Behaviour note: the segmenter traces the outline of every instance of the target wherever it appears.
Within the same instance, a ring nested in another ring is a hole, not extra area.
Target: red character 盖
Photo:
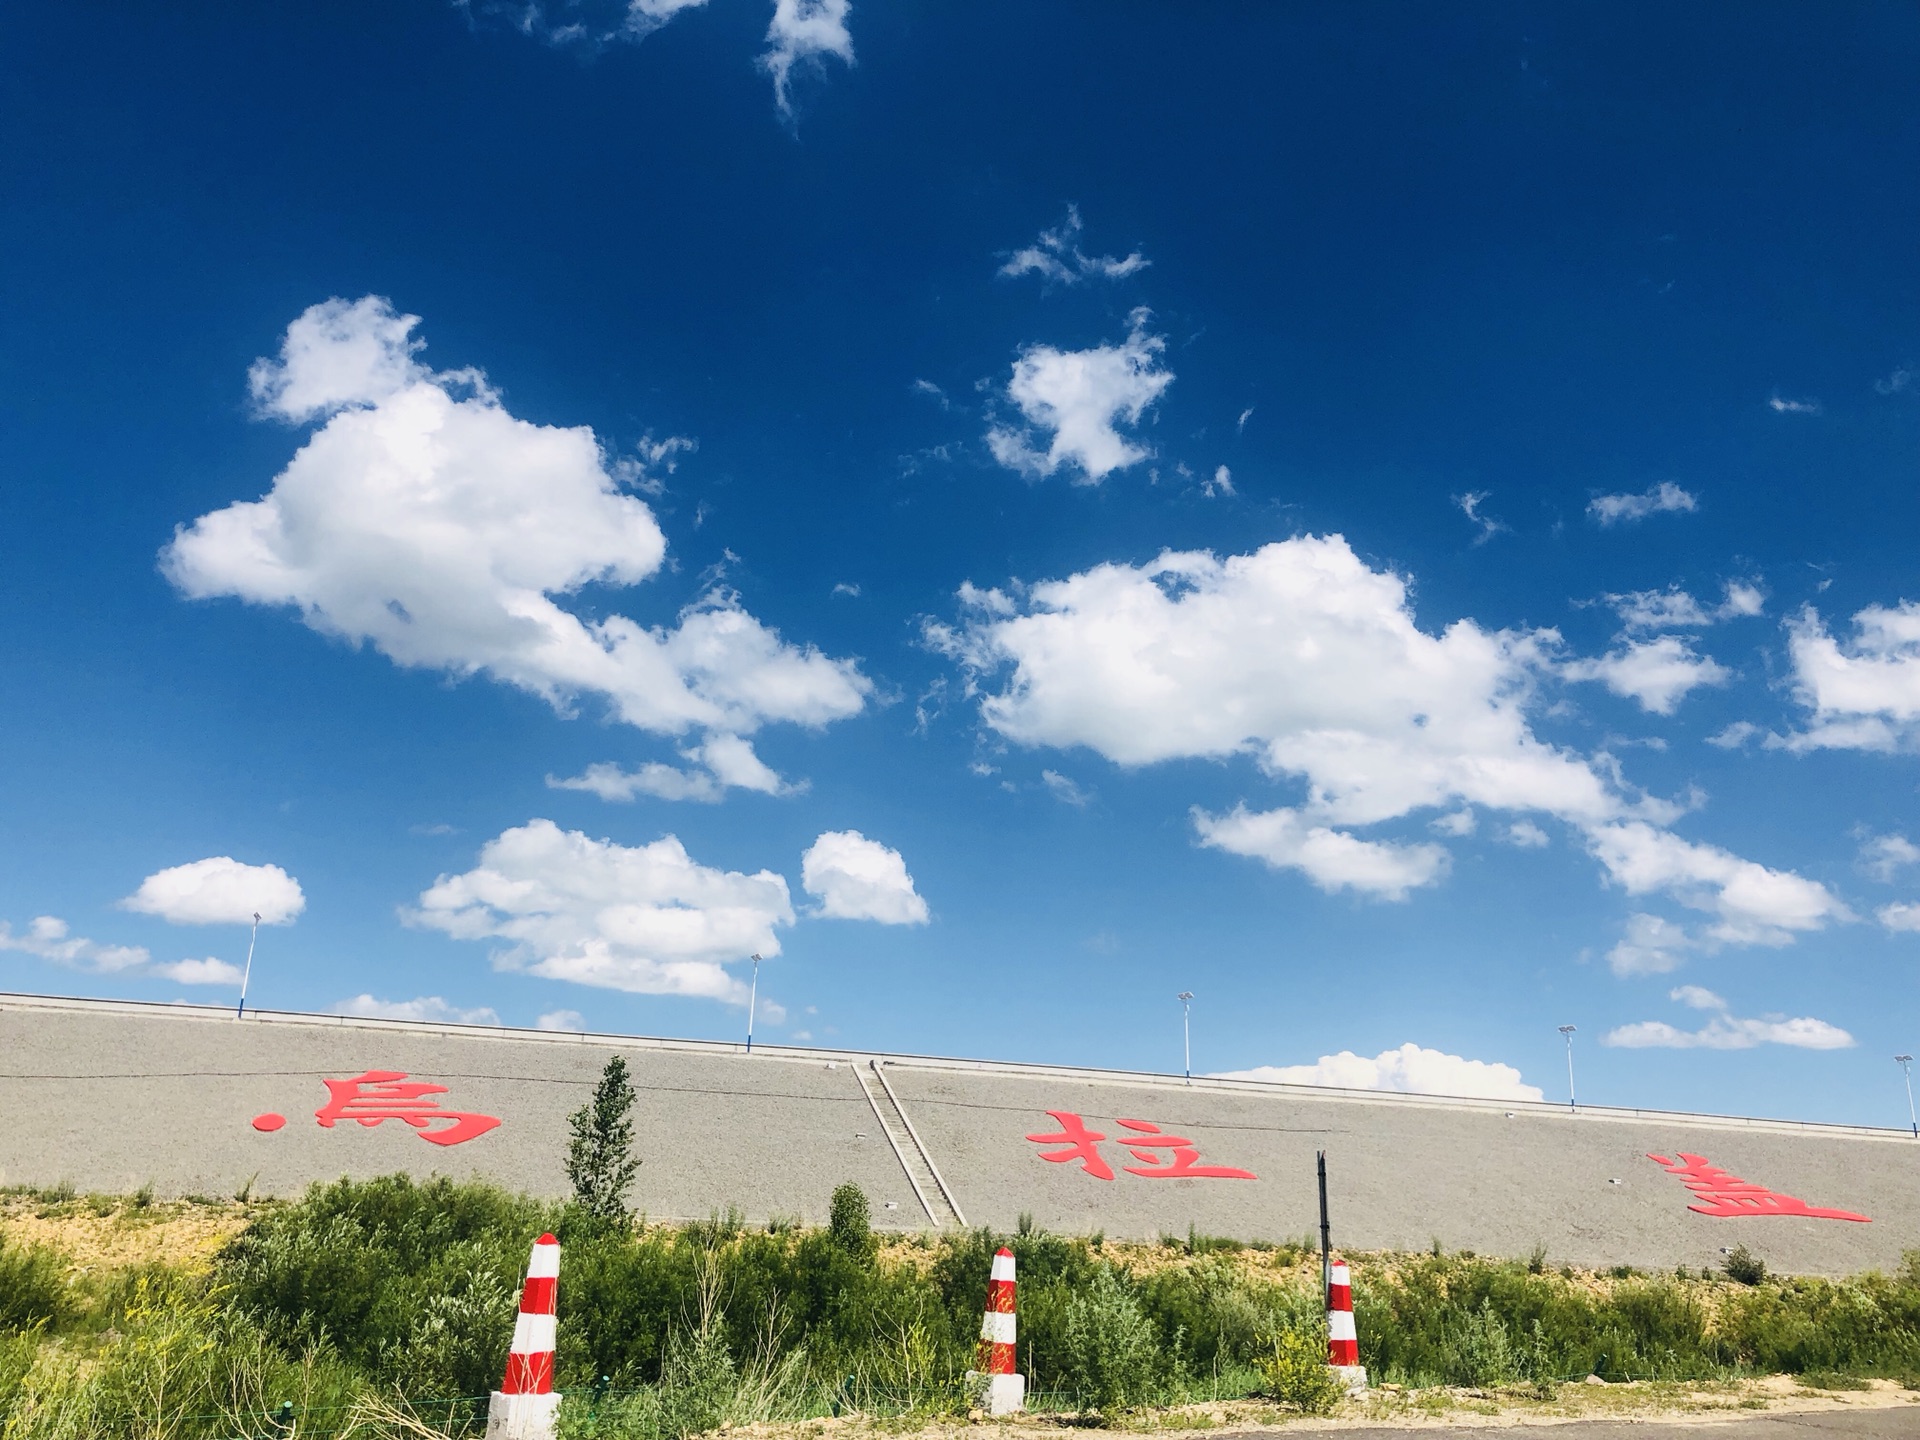
[[[455,1145],[487,1133],[501,1123],[497,1118],[478,1113],[441,1110],[431,1096],[447,1093],[449,1087],[423,1082],[399,1083],[408,1081],[408,1073],[371,1070],[351,1079],[323,1079],[331,1099],[315,1116],[322,1128],[333,1128],[337,1120],[351,1120],[369,1128],[393,1118],[417,1129],[425,1141],[443,1146]],[[454,1123],[437,1129],[428,1128],[434,1120],[448,1120]]]

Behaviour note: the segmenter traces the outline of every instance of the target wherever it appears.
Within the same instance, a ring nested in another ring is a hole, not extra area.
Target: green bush
[[[1264,1394],[1275,1402],[1311,1414],[1326,1414],[1335,1408],[1345,1391],[1327,1362],[1327,1343],[1321,1330],[1297,1324],[1279,1330],[1270,1337],[1256,1364]]]
[[[849,1182],[839,1186],[833,1191],[830,1202],[829,1232],[835,1244],[846,1253],[864,1259],[870,1256],[874,1248],[871,1226],[869,1201],[859,1185]]]
[[[0,1331],[58,1322],[69,1309],[63,1257],[54,1249],[44,1246],[13,1246],[0,1237]]]
[[[1145,1399],[1161,1379],[1163,1368],[1158,1337],[1127,1280],[1108,1265],[1097,1266],[1087,1284],[1076,1291],[1066,1303],[1062,1326],[1065,1380],[1084,1406],[1108,1414]]]
[[[1726,1257],[1723,1268],[1728,1278],[1743,1285],[1754,1286],[1763,1283],[1767,1277],[1767,1268],[1763,1260],[1753,1255],[1744,1244],[1733,1248]]]

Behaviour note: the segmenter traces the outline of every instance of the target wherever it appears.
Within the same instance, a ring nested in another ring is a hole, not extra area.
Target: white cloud
[[[1667,512],[1692,512],[1698,508],[1697,496],[1670,482],[1662,482],[1639,494],[1617,494],[1596,496],[1589,503],[1588,514],[1604,527],[1618,523],[1638,521],[1652,514]]]
[[[543,1013],[536,1019],[535,1029],[542,1031],[568,1033],[584,1033],[586,1026],[584,1018],[580,1012],[568,1009],[561,1009]]]
[[[186,959],[166,964],[158,964],[151,967],[150,973],[183,985],[215,985],[239,987],[243,980],[243,973],[240,967],[213,957],[198,959]]]
[[[1920,603],[1904,602],[1895,607],[1869,606],[1853,615],[1854,636],[1845,645],[1834,639],[1817,613],[1809,607],[1787,624],[1797,699],[1814,713],[1808,730],[1774,742],[1794,751],[1831,748],[1892,752],[1914,748],[1920,737]]]
[[[623,490],[590,429],[535,425],[512,416],[478,372],[436,373],[418,364],[414,317],[396,314],[386,300],[372,297],[313,306],[290,326],[279,360],[257,362],[250,377],[261,408],[290,421],[324,420],[261,500],[235,503],[181,528],[161,555],[162,570],[185,595],[295,608],[311,629],[376,648],[398,665],[489,677],[565,708],[578,695],[602,696],[621,721],[660,735],[697,731],[743,736],[772,721],[818,727],[861,711],[872,686],[853,663],[789,644],[743,609],[734,594],[717,588],[683,610],[674,627],[645,627],[619,614],[584,620],[556,602],[591,583],[633,586],[661,569],[665,540],[647,504]]]
[[[1369,1059],[1347,1051],[1321,1057],[1315,1065],[1269,1066],[1221,1073],[1214,1077],[1452,1097],[1536,1101],[1544,1098],[1540,1088],[1526,1084],[1517,1068],[1501,1063],[1472,1060],[1408,1043]]]
[[[775,0],[774,12],[766,37],[768,48],[759,58],[759,64],[772,78],[777,107],[789,119],[794,113],[791,95],[792,71],[799,65],[822,67],[827,56],[835,57],[851,67],[855,63],[852,42],[847,20],[851,7],[850,0]]]
[[[1688,692],[1698,687],[1724,685],[1733,673],[1710,658],[1697,655],[1684,637],[1666,635],[1647,640],[1630,641],[1602,657],[1569,662],[1562,671],[1569,679],[1600,681],[1611,693],[1635,700],[1644,711],[1669,716]]]
[[[1707,626],[1730,619],[1757,616],[1763,613],[1766,595],[1758,585],[1739,581],[1726,581],[1724,587],[1724,599],[1716,606],[1708,606],[1676,585],[1664,591],[1648,590],[1609,594],[1602,597],[1616,612],[1626,630],[1636,631]]]
[[[1896,932],[1920,932],[1920,904],[1900,902],[1881,907],[1875,913],[1878,920],[1886,929]]]
[[[1623,978],[1669,972],[1679,967],[1687,952],[1703,948],[1701,942],[1683,926],[1656,915],[1637,912],[1629,915],[1625,935],[1610,951],[1607,958],[1612,973]]]
[[[1880,395],[1890,395],[1900,393],[1909,389],[1915,377],[1915,369],[1910,366],[1903,366],[1895,369],[1887,379],[1875,381],[1874,388]]]
[[[286,925],[305,910],[305,898],[299,883],[278,865],[248,865],[224,855],[161,870],[147,877],[135,893],[118,903],[123,909],[159,917],[175,924],[250,924],[256,911],[264,925]]]
[[[1079,241],[1083,226],[1078,206],[1069,204],[1065,221],[1055,229],[1042,231],[1034,244],[1015,252],[997,272],[1002,277],[1016,277],[1035,273],[1047,280],[1069,285],[1077,284],[1086,279],[1119,279],[1136,273],[1151,264],[1137,249],[1123,258],[1108,256],[1089,256],[1080,249]]]
[[[1264,861],[1270,868],[1299,870],[1323,890],[1351,889],[1386,900],[1404,900],[1411,889],[1435,883],[1447,870],[1450,858],[1441,846],[1430,844],[1406,845],[1362,839],[1351,834],[1305,820],[1299,811],[1286,808],[1254,813],[1239,804],[1230,814],[1215,816],[1195,807],[1192,818],[1204,845]]]
[[[1817,415],[1822,413],[1822,403],[1816,399],[1786,399],[1775,393],[1766,403],[1776,414]]]
[[[1681,986],[1669,992],[1669,998],[1697,1010],[1712,1012],[1712,1018],[1699,1030],[1685,1031],[1663,1021],[1644,1021],[1616,1028],[1601,1038],[1604,1045],[1623,1048],[1700,1048],[1724,1050],[1749,1049],[1765,1043],[1819,1050],[1850,1048],[1855,1042],[1849,1033],[1821,1020],[1805,1017],[1791,1019],[1777,1015],[1753,1020],[1732,1016],[1721,996],[1697,986]]]
[[[1219,464],[1211,478],[1202,482],[1202,492],[1208,498],[1231,497],[1236,494],[1229,467],[1224,464]]]
[[[1707,743],[1723,749],[1732,750],[1738,749],[1761,733],[1760,727],[1748,721],[1735,721],[1707,738]]]
[[[0,950],[20,952],[72,968],[110,974],[142,971],[150,962],[150,953],[143,947],[99,944],[88,938],[71,936],[67,922],[57,917],[43,915],[30,920],[26,933],[15,936],[8,924],[0,921]]]
[[[900,852],[868,838],[858,831],[823,832],[802,856],[803,889],[821,902],[815,913],[826,918],[864,919],[886,924],[928,924],[929,908],[917,891]]]
[[[1451,496],[1453,502],[1479,529],[1472,543],[1476,546],[1483,545],[1497,534],[1510,529],[1506,524],[1481,513],[1480,508],[1490,496],[1490,492],[1479,491]]]
[[[560,0],[554,5],[537,0],[479,0],[481,12],[499,15],[524,34],[554,46],[576,46],[593,52],[618,42],[639,42],[681,12],[704,5],[707,0]],[[471,11],[475,0],[454,0],[461,9]]]
[[[1471,807],[1462,809],[1444,814],[1429,822],[1430,827],[1434,832],[1453,837],[1463,837],[1474,833],[1477,827],[1477,818]]]
[[[437,879],[404,919],[463,940],[503,939],[512,943],[493,957],[496,967],[628,992],[698,996],[744,1005],[748,988],[723,968],[756,952],[770,958],[780,952],[777,928],[795,923],[786,880],[766,870],[752,875],[704,867],[693,861],[673,835],[633,848],[560,828],[550,820],[535,819],[486,843],[473,870]]]
[[[760,760],[748,740],[732,735],[714,735],[680,753],[693,764],[686,770],[659,762],[648,762],[629,772],[612,762],[591,763],[581,775],[567,778],[545,777],[549,788],[583,791],[613,803],[630,802],[642,793],[666,800],[720,801],[729,786],[772,795],[785,795],[805,787],[787,783]]]
[[[1091,802],[1093,795],[1070,778],[1052,769],[1043,769],[1041,778],[1049,793],[1062,802],[1078,808],[1083,808]]]
[[[1920,848],[1899,833],[1868,837],[1861,845],[1857,863],[1860,870],[1871,878],[1883,883],[1892,883],[1901,871],[1920,862]]]
[[[1589,845],[1614,882],[1632,896],[1668,892],[1685,905],[1717,917],[1706,937],[1719,943],[1777,945],[1790,944],[1795,933],[1820,930],[1829,922],[1854,919],[1842,901],[1821,884],[1790,872],[1773,870],[1708,844],[1694,843],[1638,820],[1597,826],[1589,831]]]
[[[927,624],[925,639],[967,669],[986,726],[1017,745],[1091,751],[1124,768],[1174,760],[1249,757],[1270,777],[1304,782],[1304,803],[1260,812],[1243,801],[1225,815],[1193,812],[1203,843],[1303,871],[1319,885],[1397,898],[1445,873],[1442,848],[1361,838],[1349,831],[1423,810],[1475,808],[1553,816],[1581,831],[1612,877],[1634,895],[1664,891],[1715,915],[1715,943],[1781,943],[1848,913],[1823,886],[1666,832],[1683,808],[1633,792],[1608,756],[1587,758],[1540,740],[1527,721],[1539,684],[1554,675],[1558,636],[1551,632],[1488,632],[1464,618],[1431,635],[1414,623],[1404,579],[1365,565],[1341,537],[1300,537],[1237,556],[1168,551],[1146,565],[1105,564],[1060,580],[1004,591],[967,586],[959,625]]]
[[[1146,331],[1149,314],[1143,307],[1130,315],[1130,332],[1124,343],[1068,352],[1046,345],[1029,345],[1014,363],[1006,394],[1025,419],[1021,428],[994,425],[987,434],[988,446],[999,463],[1031,476],[1048,477],[1065,465],[1079,469],[1075,484],[1097,484],[1109,473],[1149,458],[1153,451],[1122,436],[1119,425],[1136,426],[1147,408],[1160,398],[1175,376],[1160,365],[1165,340]],[[1034,449],[1033,430],[1051,432],[1045,451]]]
[[[1550,844],[1550,838],[1544,830],[1532,821],[1522,820],[1509,824],[1503,836],[1504,842],[1519,848],[1544,848]]]
[[[427,1023],[447,1023],[497,1026],[502,1023],[496,1011],[490,1007],[461,1008],[452,1005],[440,996],[425,996],[403,1001],[382,1001],[367,992],[334,1004],[330,1013],[339,1015]]]

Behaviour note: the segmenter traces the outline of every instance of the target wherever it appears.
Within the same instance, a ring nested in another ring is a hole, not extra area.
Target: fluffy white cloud
[[[1794,933],[1821,929],[1829,922],[1853,919],[1846,905],[1823,885],[1790,872],[1771,869],[1711,845],[1692,842],[1637,819],[1595,827],[1588,832],[1589,845],[1611,879],[1632,896],[1667,892],[1687,906],[1716,916],[1706,938],[1719,943],[1777,945],[1790,944]]]
[[[1875,913],[1878,920],[1886,929],[1896,932],[1920,932],[1920,904],[1897,902],[1879,908]]]
[[[251,380],[261,407],[288,420],[325,420],[260,500],[229,505],[178,531],[161,556],[163,570],[184,595],[295,607],[310,628],[357,643],[368,642],[399,665],[492,677],[565,708],[576,695],[600,695],[622,721],[653,733],[743,736],[772,721],[818,727],[861,711],[872,685],[853,663],[789,644],[741,607],[735,595],[717,588],[681,612],[674,627],[645,627],[617,613],[585,621],[555,601],[593,582],[632,586],[661,568],[666,543],[650,509],[622,486],[590,429],[536,425],[511,416],[477,372],[435,373],[418,364],[412,318],[373,297],[315,305],[290,327],[279,360],[257,362]]]
[[[1705,605],[1690,593],[1674,585],[1664,591],[1648,590],[1608,594],[1602,598],[1618,613],[1623,626],[1630,631],[1703,627],[1727,620],[1761,615],[1764,611],[1765,593],[1755,584],[1729,580],[1725,583],[1723,600],[1716,606]]]
[[[1845,645],[1833,637],[1817,613],[1808,607],[1789,623],[1789,642],[1797,699],[1813,713],[1808,730],[1774,742],[1792,750],[1835,748],[1888,752],[1912,749],[1920,738],[1920,603],[1904,602],[1895,607],[1869,606],[1853,615],[1854,636]]]
[[[382,1001],[367,992],[334,1004],[331,1014],[427,1023],[448,1023],[498,1026],[502,1023],[496,1011],[490,1007],[461,1008],[452,1005],[440,996],[425,996],[403,1001]]]
[[[30,920],[26,933],[15,936],[7,922],[0,922],[0,950],[20,952],[58,964],[99,973],[139,972],[149,964],[151,954],[143,947],[99,944],[88,938],[72,936],[66,922],[58,917],[42,915]]]
[[[1476,1061],[1408,1043],[1369,1059],[1347,1051],[1321,1058],[1313,1065],[1269,1066],[1220,1073],[1216,1078],[1224,1078],[1467,1098],[1540,1101],[1544,1092],[1524,1082],[1518,1069],[1503,1063]]]
[[[1861,845],[1857,864],[1861,871],[1881,883],[1892,883],[1904,869],[1920,863],[1920,848],[1900,834],[1887,834],[1868,837]]]
[[[256,912],[264,925],[289,925],[305,908],[305,897],[298,882],[278,865],[249,865],[226,856],[217,856],[162,870],[146,878],[135,893],[118,903],[123,909],[156,916],[175,924],[250,924]]]
[[[886,924],[926,924],[929,919],[929,907],[917,891],[900,852],[864,836],[860,831],[823,832],[802,856],[802,878],[805,891],[820,901],[817,912],[821,917],[871,920]]]
[[[1728,1050],[1753,1048],[1764,1043],[1800,1048],[1826,1050],[1852,1047],[1855,1042],[1849,1033],[1817,1018],[1773,1016],[1756,1019],[1734,1017],[1721,997],[1699,986],[1682,986],[1669,992],[1669,998],[1697,1010],[1712,1012],[1712,1017],[1701,1029],[1688,1031],[1661,1021],[1644,1021],[1616,1028],[1601,1038],[1604,1045],[1623,1048],[1699,1048]]]
[[[496,966],[584,984],[639,993],[690,995],[744,1005],[748,988],[723,968],[756,952],[769,958],[780,952],[777,928],[795,923],[786,880],[766,870],[750,875],[698,865],[674,835],[634,848],[561,829],[549,820],[537,819],[488,841],[474,870],[437,879],[405,919],[464,940],[502,939],[512,943],[494,956]]]
[[[73,936],[66,922],[50,915],[33,918],[24,934],[15,935],[8,924],[0,921],[0,950],[27,954],[59,965],[93,973],[170,980],[178,984],[239,986],[243,978],[240,968],[213,957],[156,964],[145,947],[102,944],[85,937]]]
[[[1305,872],[1316,884],[1397,898],[1445,873],[1440,847],[1365,839],[1347,832],[1424,809],[1530,811],[1556,817],[1583,833],[1613,877],[1635,895],[1662,890],[1717,914],[1716,943],[1755,939],[1775,944],[1847,913],[1821,885],[1664,831],[1682,808],[1631,792],[1608,757],[1585,758],[1536,737],[1527,718],[1541,682],[1556,674],[1559,637],[1552,632],[1488,632],[1465,618],[1432,635],[1415,624],[1403,578],[1367,567],[1340,536],[1296,538],[1236,556],[1170,551],[1143,565],[1107,564],[1018,592],[962,587],[963,623],[927,625],[926,640],[969,670],[985,724],[1006,739],[1030,747],[1086,748],[1126,768],[1173,760],[1250,756],[1270,776],[1304,781],[1305,803],[1261,812],[1243,803],[1225,815],[1193,814],[1202,842]],[[1439,833],[1461,833],[1470,821],[1447,818]]]
[[[826,57],[835,57],[850,66],[854,64],[854,53],[847,18],[851,9],[850,0],[776,0],[774,13],[766,37],[768,48],[759,58],[759,64],[772,78],[777,106],[784,116],[792,117],[791,81],[794,68],[801,64],[823,65]]]
[[[580,1012],[568,1009],[562,1009],[543,1013],[536,1019],[535,1029],[542,1031],[564,1033],[584,1033],[586,1027],[584,1018]]]
[[[789,794],[802,787],[789,784],[757,757],[749,740],[733,735],[714,735],[680,753],[692,763],[686,770],[659,762],[648,762],[630,772],[609,761],[590,764],[581,775],[562,779],[549,775],[545,781],[550,788],[584,791],[610,802],[630,802],[643,793],[661,799],[718,802],[730,786],[773,795]]]
[[[1137,249],[1123,258],[1108,256],[1089,256],[1080,249],[1079,241],[1083,226],[1078,207],[1070,203],[1064,223],[1055,229],[1042,231],[1035,243],[1015,252],[997,272],[1005,278],[1036,274],[1047,280],[1070,285],[1089,279],[1119,279],[1136,273],[1151,264]]]
[[[1118,425],[1136,426],[1147,408],[1163,394],[1175,377],[1160,364],[1165,342],[1145,329],[1150,315],[1144,308],[1133,311],[1126,341],[1079,351],[1063,351],[1047,345],[1028,346],[1015,362],[1006,394],[1024,418],[1024,427],[993,426],[987,434],[988,446],[999,463],[1033,476],[1050,476],[1065,465],[1079,469],[1074,483],[1097,484],[1109,473],[1148,458],[1153,451],[1122,436]],[[1034,430],[1051,432],[1045,451],[1034,448]]]
[[[1629,915],[1625,935],[1610,951],[1607,957],[1610,969],[1616,976],[1629,977],[1670,972],[1680,966],[1687,952],[1702,948],[1701,942],[1684,926],[1653,914],[1636,913]]]
[[[1642,493],[1595,496],[1589,503],[1588,512],[1602,527],[1618,523],[1638,521],[1652,514],[1667,512],[1691,512],[1698,508],[1697,496],[1670,482],[1662,482]]]
[[[243,972],[240,967],[213,957],[186,959],[166,964],[158,964],[151,967],[150,973],[183,985],[216,985],[238,987],[243,983]]]
[[[1255,813],[1240,805],[1228,814],[1215,816],[1196,807],[1192,817],[1204,845],[1260,860],[1275,869],[1298,869],[1323,890],[1351,889],[1387,900],[1405,900],[1410,889],[1433,883],[1448,870],[1449,856],[1441,846],[1430,844],[1405,845],[1368,840],[1304,819],[1298,810],[1283,808]]]
[[[1636,700],[1644,711],[1669,716],[1684,696],[1695,687],[1724,685],[1733,673],[1710,658],[1697,655],[1684,637],[1665,635],[1653,639],[1629,641],[1603,657],[1569,662],[1562,671],[1569,679],[1601,681],[1613,694]]]
[[[1532,821],[1520,820],[1507,826],[1503,836],[1504,842],[1519,848],[1544,848],[1550,844],[1550,838],[1544,830]]]

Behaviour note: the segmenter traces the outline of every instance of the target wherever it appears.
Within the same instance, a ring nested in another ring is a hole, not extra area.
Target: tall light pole
[[[1191,1081],[1190,1012],[1190,1002],[1194,998],[1193,992],[1181,991],[1177,997],[1183,1005],[1183,1043],[1185,1083],[1190,1085]]]
[[[252,929],[239,1003],[236,1013],[236,1018],[243,1018],[247,992],[250,979],[250,973],[257,936],[258,926],[262,917],[255,911],[252,915]]]
[[[749,1010],[746,1045],[746,1054],[751,1054],[755,1013],[757,1009],[757,980],[761,957],[755,952],[751,957],[753,964],[753,974]]]
[[[1915,1138],[1920,1139],[1920,1118],[1916,1118],[1911,1078],[1911,1065],[1914,1057],[1909,1054],[1901,1054],[1893,1057],[1902,1067],[1905,1079],[1907,1097],[1909,1101],[1910,1121]]]
[[[1569,1105],[1570,1111],[1577,1109],[1575,1097],[1572,1038],[1577,1029],[1574,1025],[1569,1024],[1556,1027],[1565,1039],[1569,1082]]]

